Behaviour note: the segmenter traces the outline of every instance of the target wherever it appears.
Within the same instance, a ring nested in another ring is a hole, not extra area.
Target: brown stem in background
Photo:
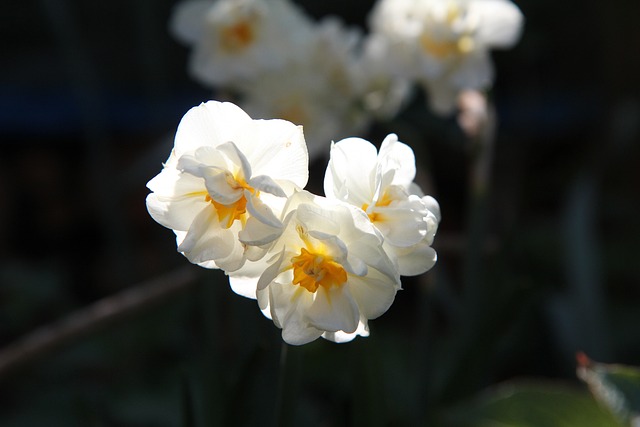
[[[4,348],[0,350],[0,377],[13,371],[20,366],[33,361],[67,344],[83,337],[100,328],[159,302],[168,297],[185,291],[197,283],[198,269],[193,266],[189,265],[162,276],[129,288],[115,295],[104,298],[86,307],[79,310],[56,322],[42,327],[30,333]]]

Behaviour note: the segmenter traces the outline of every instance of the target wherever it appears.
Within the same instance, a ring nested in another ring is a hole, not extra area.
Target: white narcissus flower
[[[372,13],[370,21],[373,32],[388,38],[393,46],[393,57],[391,62],[396,66],[395,72],[418,80],[429,92],[431,105],[435,112],[446,114],[454,110],[457,94],[463,89],[487,89],[493,81],[493,69],[489,55],[489,49],[512,47],[520,37],[523,20],[522,14],[516,5],[508,0],[381,0]]]
[[[378,154],[374,145],[362,138],[347,138],[332,145],[329,163],[325,174],[324,189],[327,198],[342,200],[365,211],[370,221],[384,235],[384,247],[391,259],[397,262],[400,275],[418,275],[430,269],[436,263],[436,252],[431,247],[440,219],[440,210],[437,202],[432,196],[424,196],[418,185],[413,182],[416,172],[414,154],[410,147],[399,141],[395,134],[390,134],[384,140]]]
[[[260,272],[257,278],[238,277],[231,272],[230,279],[232,286],[251,286],[257,290],[258,303],[264,314],[282,329],[283,338],[288,344],[301,345],[321,337],[337,342],[351,341],[357,335],[368,336],[368,320],[382,315],[390,306],[400,285],[399,277],[396,269],[382,247],[382,238],[363,211],[340,201],[330,200],[302,191],[291,196],[283,212],[283,232],[274,242],[265,257],[256,263]],[[263,231],[257,230],[255,235],[260,235]]]
[[[240,241],[239,237],[248,223],[257,222],[275,236],[280,232],[281,223],[278,217],[287,197],[306,185],[308,177],[308,157],[301,127],[283,120],[254,120],[234,104],[209,101],[188,111],[178,126],[173,150],[162,171],[146,185],[151,191],[146,200],[148,212],[158,223],[173,230],[177,236],[178,250],[192,262],[208,268],[221,268],[227,271],[234,271],[241,267],[247,259],[259,258],[262,253]]]
[[[296,56],[292,56],[283,69],[264,73],[241,88],[243,99],[241,106],[254,117],[273,117],[282,118],[303,126],[311,160],[326,154],[333,139],[346,137],[358,132],[367,125],[370,118],[362,109],[360,104],[362,75],[357,67],[357,49],[361,40],[361,34],[355,30],[347,28],[338,20],[330,17],[322,20],[314,28],[305,50]]]
[[[366,112],[381,120],[387,120],[394,117],[407,101],[412,89],[411,82],[408,78],[394,74],[390,69],[389,60],[394,54],[388,39],[375,34],[370,34],[363,41],[362,48],[357,60],[356,82],[362,101],[362,106]]]
[[[269,70],[280,69],[292,58],[301,53],[310,35],[312,25],[306,16],[289,0],[187,0],[177,5],[172,18],[170,27],[174,35],[182,41],[193,46],[194,50],[190,59],[190,71],[197,80],[207,85],[239,85]]]

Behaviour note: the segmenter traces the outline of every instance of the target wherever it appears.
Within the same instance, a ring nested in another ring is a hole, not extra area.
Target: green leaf
[[[578,377],[586,383],[596,399],[608,407],[614,413],[627,423],[633,421],[637,423],[640,418],[640,368],[622,365],[597,363],[590,360],[581,353],[578,357],[579,366],[577,371]]]
[[[444,425],[451,427],[624,427],[608,410],[599,405],[593,397],[587,392],[556,384],[539,384],[514,383],[501,386],[488,392],[469,404],[457,406],[444,415]]]

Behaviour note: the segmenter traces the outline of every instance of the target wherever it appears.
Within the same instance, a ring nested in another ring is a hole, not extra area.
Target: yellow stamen
[[[223,204],[216,201],[208,194],[205,195],[205,201],[210,202],[214,207],[218,216],[218,220],[223,228],[230,228],[236,220],[240,220],[244,223],[246,220],[246,210],[247,200],[243,192],[240,198],[235,202],[228,204]],[[252,194],[257,196],[260,193],[252,187],[248,185],[244,179],[233,178],[230,174],[227,179],[233,189],[240,189],[247,190]]]
[[[297,284],[311,292],[316,292],[319,286],[328,289],[333,286],[340,286],[347,281],[347,274],[343,267],[329,256],[320,251],[310,251],[302,247],[299,255],[290,259],[293,267],[293,284]]]
[[[384,220],[384,216],[378,212],[372,211],[374,212],[367,212],[370,205],[366,203],[362,205],[362,210],[366,212],[369,218],[371,222],[378,222]],[[390,205],[393,200],[389,194],[385,191],[382,196],[382,197],[378,199],[374,205],[374,207],[385,207]]]
[[[458,41],[441,41],[435,40],[427,35],[423,34],[420,39],[420,43],[424,50],[433,56],[439,59],[442,59],[448,56],[460,53],[459,45]]]
[[[255,40],[256,36],[254,27],[250,21],[245,19],[242,19],[232,24],[222,27],[219,34],[220,39],[219,43],[222,50],[228,53],[234,53],[247,49]]]

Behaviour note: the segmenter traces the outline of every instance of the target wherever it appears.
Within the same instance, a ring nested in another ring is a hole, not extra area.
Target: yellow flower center
[[[425,34],[420,37],[420,42],[423,49],[436,58],[441,59],[451,55],[464,54],[471,52],[474,46],[474,40],[468,35],[463,36],[456,40],[450,41],[439,41],[432,38]]]
[[[215,207],[219,222],[223,228],[230,228],[236,220],[240,220],[244,223],[246,220],[246,210],[247,200],[243,192],[241,196],[237,201],[230,204],[223,204],[216,201],[208,194],[205,195],[205,201],[210,202]],[[229,174],[227,176],[227,180],[233,189],[240,189],[247,190],[254,195],[259,195],[259,193],[242,178],[235,178]]]
[[[368,213],[367,211],[370,205],[366,203],[362,205],[362,210],[366,212],[370,220],[372,223],[384,221],[384,215],[378,212],[373,211]],[[382,196],[382,197],[378,199],[374,205],[374,207],[385,207],[390,205],[393,200],[389,194],[385,191]]]
[[[246,49],[254,42],[256,37],[254,25],[247,19],[242,19],[232,24],[222,27],[219,33],[220,40],[219,42],[222,50],[228,53],[236,53]]]
[[[305,288],[310,292],[316,292],[320,285],[327,289],[333,286],[339,286],[343,284],[347,281],[347,274],[343,267],[329,256],[320,251],[312,250],[310,251],[305,248],[301,248],[300,254],[292,258],[291,261],[293,268],[293,283],[301,286]]]
[[[436,39],[427,33],[423,33],[420,38],[420,43],[423,49],[430,54],[438,59],[442,59],[448,56],[466,54],[472,51],[474,47],[474,40],[470,35],[464,34],[457,38],[452,40],[446,40]],[[460,17],[463,12],[458,4],[450,2],[447,6],[447,10],[445,19],[447,27],[451,28],[456,20]]]

